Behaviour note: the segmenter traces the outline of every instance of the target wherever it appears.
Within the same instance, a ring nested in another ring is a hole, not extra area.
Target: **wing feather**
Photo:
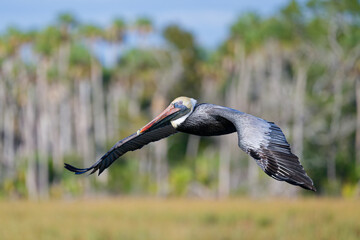
[[[292,153],[290,146],[280,128],[275,124],[254,116],[231,109],[220,107],[213,112],[227,119],[233,123],[237,130],[238,134],[238,141],[239,147],[256,160],[257,163],[266,174],[279,181],[285,181],[291,184],[296,185],[309,190],[316,191],[312,180],[306,173],[297,156]]]
[[[130,151],[134,151],[141,148],[146,145],[152,142],[157,141],[161,139],[169,136],[173,134],[177,133],[176,129],[172,127],[173,126],[169,124],[160,128],[139,134],[135,133],[119,141],[106,153],[96,162],[92,166],[88,168],[77,168],[69,164],[65,163],[65,168],[77,174],[82,174],[91,171],[90,174],[94,173],[98,170],[99,175],[107,168],[116,160],[127,152]]]

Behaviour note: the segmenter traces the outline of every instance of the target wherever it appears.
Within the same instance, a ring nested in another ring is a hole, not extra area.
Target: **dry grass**
[[[0,202],[0,239],[50,239],[54,240],[59,239],[152,239],[156,240],[169,239],[281,239],[360,239],[360,210],[359,201],[353,200],[328,199],[270,200],[237,199],[225,200],[206,200],[172,199],[168,200],[150,199],[125,199],[82,200],[65,202],[61,201],[53,201],[36,203],[32,202]]]

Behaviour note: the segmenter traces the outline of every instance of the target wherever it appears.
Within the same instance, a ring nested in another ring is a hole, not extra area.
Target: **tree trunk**
[[[234,143],[229,143],[228,141],[229,137],[227,136],[222,136],[224,137],[220,137],[220,145],[219,174],[218,193],[218,197],[223,198],[225,198],[229,196],[230,192],[230,162],[231,154],[230,156],[229,146]]]
[[[66,76],[68,72],[69,63],[70,47],[70,43],[68,42],[66,42],[59,47],[58,56],[58,70],[60,78],[66,78]]]
[[[195,135],[189,135],[186,150],[186,156],[187,156],[193,159],[194,157],[195,159],[198,153],[198,149],[200,140],[200,137]]]
[[[30,87],[27,92],[27,102],[25,110],[25,116],[23,128],[24,134],[25,156],[27,160],[26,179],[26,183],[28,195],[30,199],[38,199],[39,195],[36,178],[36,163],[35,154],[34,150],[36,149],[34,138],[35,122],[35,104],[33,91]]]
[[[356,114],[357,118],[356,119],[356,141],[355,145],[356,155],[356,163],[357,167],[360,167],[360,78],[359,76],[356,80]]]
[[[1,68],[0,71],[0,112],[4,114],[0,114],[0,136],[4,133],[4,126],[5,106],[5,81],[3,77],[2,70]],[[3,154],[1,154],[2,153],[4,152],[4,144],[3,137],[0,137],[0,179],[0,183],[2,180],[2,175],[3,177],[5,172],[3,158]]]
[[[60,137],[59,145],[60,151],[63,155],[73,150],[72,126],[72,120],[71,103],[71,99],[68,93],[66,93],[63,99],[60,104],[59,114],[60,112],[59,121],[59,128],[60,134],[59,139]]]
[[[93,100],[92,108],[93,116],[94,134],[96,149],[96,156],[100,157],[104,150],[104,146],[106,138],[106,133],[104,103],[103,87],[100,67],[97,65],[94,59],[92,59],[91,64],[91,84]]]
[[[15,148],[14,144],[15,124],[14,126],[15,120],[15,116],[16,106],[11,96],[8,96],[9,100],[5,109],[4,120],[4,146],[3,151],[4,161],[6,169],[6,174],[7,178],[12,179],[15,175],[16,174],[15,163],[14,156],[15,158]]]
[[[49,142],[51,146],[51,154],[53,163],[53,167],[56,172],[60,171],[63,167],[62,154],[60,147],[60,123],[59,119],[61,118],[59,114],[59,104],[61,91],[61,87],[57,85],[52,85],[54,86],[50,86],[51,90],[49,89],[50,100],[48,102],[47,107],[47,111],[49,114],[49,129],[52,129],[47,133],[50,137]]]
[[[327,176],[329,182],[336,182],[336,165],[337,141],[337,135],[339,131],[341,117],[342,107],[342,82],[345,76],[340,68],[336,73],[333,79],[334,89],[334,101],[332,111],[332,117],[331,121],[330,130],[331,146],[329,146],[329,153],[327,163]]]
[[[38,165],[38,184],[39,194],[41,198],[47,198],[48,196],[49,185],[48,164],[48,156],[49,140],[48,138],[50,129],[49,126],[49,118],[47,110],[48,99],[47,98],[48,91],[47,82],[47,73],[49,64],[47,60],[42,60],[42,67],[39,67],[37,73],[36,91],[38,112],[38,116],[37,127],[36,126],[37,132],[36,131],[37,139],[37,149],[39,158]]]
[[[93,103],[92,101],[93,124],[94,129],[95,151],[95,158],[97,159],[101,157],[105,150],[106,132],[106,117],[104,107],[104,93],[101,72],[100,66],[98,66],[94,58],[92,58],[91,63],[91,77],[92,97]],[[108,177],[107,170],[97,179],[106,184]]]
[[[304,125],[305,111],[304,113],[305,97],[306,92],[307,72],[307,67],[306,67],[300,63],[297,67],[296,76],[295,94],[293,107],[294,113],[293,111],[294,116],[293,139],[293,149],[294,153],[298,156],[301,161],[303,152],[303,143]]]
[[[155,170],[157,186],[157,195],[161,196],[165,196],[168,194],[169,190],[168,172],[167,151],[167,143],[166,139],[162,139],[164,140],[157,142],[154,144],[155,150]],[[154,117],[164,109],[165,109],[166,105],[166,99],[161,96],[162,95],[155,94],[153,99],[152,106],[152,113],[153,117]]]
[[[79,146],[80,153],[82,157],[84,166],[90,166],[95,161],[95,157],[93,137],[91,134],[91,124],[92,126],[91,117],[91,90],[90,86],[88,82],[84,80],[78,83],[78,105],[77,109],[79,110],[78,114],[78,118],[76,119],[78,131],[77,134],[77,143]],[[90,194],[90,184],[89,179],[85,179],[85,191]]]

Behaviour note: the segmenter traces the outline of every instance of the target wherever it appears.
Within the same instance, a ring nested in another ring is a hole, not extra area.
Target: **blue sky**
[[[84,21],[104,26],[110,23],[114,17],[122,17],[129,22],[133,21],[140,16],[146,16],[152,19],[156,28],[160,29],[170,23],[177,23],[194,33],[198,42],[203,45],[211,48],[217,46],[226,36],[230,25],[236,18],[239,14],[249,11],[255,11],[263,15],[270,15],[286,4],[288,0],[266,0],[252,1],[230,0],[183,0],[179,1],[161,0],[146,1],[134,0],[130,1],[112,0],[64,0],[60,1],[50,0],[13,0],[11,1],[0,1],[0,31],[4,31],[9,25],[14,25],[24,29],[37,28],[43,27],[53,22],[58,13],[66,11],[70,11],[78,17],[80,21]]]

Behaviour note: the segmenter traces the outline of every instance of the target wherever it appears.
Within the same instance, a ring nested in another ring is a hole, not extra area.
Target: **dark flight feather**
[[[279,181],[285,181],[291,184],[296,185],[309,190],[316,191],[316,190],[311,179],[306,173],[297,156],[292,153],[290,146],[280,128],[272,122],[269,122],[251,115],[233,109],[222,107],[215,107],[212,114],[226,118],[233,123],[237,130],[238,134],[238,143],[240,148],[256,160],[257,163],[266,174]]]
[[[116,160],[127,152],[130,151],[134,151],[141,148],[149,143],[154,142],[171,135],[177,133],[176,129],[172,127],[173,126],[169,124],[160,128],[142,133],[139,134],[135,133],[119,141],[106,153],[96,162],[92,166],[88,168],[77,168],[69,164],[65,163],[65,168],[77,174],[82,174],[91,171],[90,174],[92,174],[98,170],[98,176]]]
[[[285,181],[291,184],[299,186],[309,190],[316,191],[312,181],[308,176],[305,171],[303,167],[299,161],[298,157],[291,152],[290,146],[281,130],[273,123],[268,123],[271,125],[269,133],[267,133],[270,137],[268,140],[267,146],[262,146],[258,149],[248,149],[248,154],[253,157],[264,172],[273,178],[280,181]]]

